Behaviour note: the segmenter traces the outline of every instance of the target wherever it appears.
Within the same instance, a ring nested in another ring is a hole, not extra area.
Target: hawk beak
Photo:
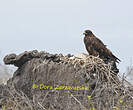
[[[84,32],[83,35],[86,35],[86,32]]]

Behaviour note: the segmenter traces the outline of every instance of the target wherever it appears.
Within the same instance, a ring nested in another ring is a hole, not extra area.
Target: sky
[[[132,7],[133,1],[131,0],[73,0],[0,0],[0,50],[2,54],[1,61],[2,61],[3,56],[12,53],[16,53],[18,54],[24,51],[32,50],[36,49],[40,51],[46,51],[52,53],[74,54],[81,53],[87,53],[83,41],[84,36],[83,35],[84,30],[89,29],[99,38],[104,42],[107,46],[121,61],[119,65],[118,65],[120,69],[121,73],[125,72],[127,67],[132,65],[133,51],[132,52],[133,44],[133,5]]]

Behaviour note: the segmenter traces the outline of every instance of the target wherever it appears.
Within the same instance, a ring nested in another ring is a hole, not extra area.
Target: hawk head
[[[85,32],[83,34],[86,36],[94,35],[93,34],[91,30],[85,30]]]

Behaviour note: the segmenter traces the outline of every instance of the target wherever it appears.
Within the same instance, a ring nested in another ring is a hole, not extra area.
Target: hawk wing
[[[92,54],[97,54],[102,57],[109,59],[111,59],[117,62],[120,61],[118,58],[113,55],[111,51],[107,48],[106,49],[106,45],[104,45],[104,44],[101,40],[96,37],[89,37],[91,38],[87,38],[85,42],[87,51],[89,49],[93,52],[90,54],[94,55]]]

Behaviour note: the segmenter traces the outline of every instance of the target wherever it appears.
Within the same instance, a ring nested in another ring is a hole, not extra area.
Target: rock
[[[20,67],[21,66],[26,62],[32,59],[33,58],[38,58],[39,57],[38,52],[37,50],[35,50],[28,52],[26,51],[23,53],[19,55],[13,54],[12,54],[5,56],[4,61],[5,64],[13,64],[15,66]]]
[[[10,94],[10,100],[15,104],[19,105],[20,109],[26,107],[30,110],[34,109],[37,110],[43,110],[47,109],[54,110],[85,110],[94,108],[99,110],[106,109],[113,109],[111,105],[119,102],[119,98],[117,96],[116,92],[120,92],[121,95],[124,89],[121,86],[121,83],[116,75],[113,74],[115,73],[109,69],[111,65],[105,64],[103,60],[97,57],[92,56],[88,55],[80,55],[80,57],[75,56],[71,55],[64,56],[61,54],[50,54],[46,52],[34,50],[34,51],[25,52],[19,55],[13,54],[8,55],[4,59],[5,64],[11,64],[16,66],[19,68],[15,72],[12,78],[9,79],[6,86],[7,90]],[[7,97],[5,105],[8,109],[9,102]],[[118,84],[121,88],[122,89],[118,90]],[[132,97],[128,94],[129,99]],[[129,101],[125,101],[126,105]],[[130,104],[133,102],[130,100]],[[112,97],[114,98],[110,98],[109,95]]]
[[[16,60],[16,54],[11,54],[6,56],[5,55],[4,62],[6,64],[14,64]]]

